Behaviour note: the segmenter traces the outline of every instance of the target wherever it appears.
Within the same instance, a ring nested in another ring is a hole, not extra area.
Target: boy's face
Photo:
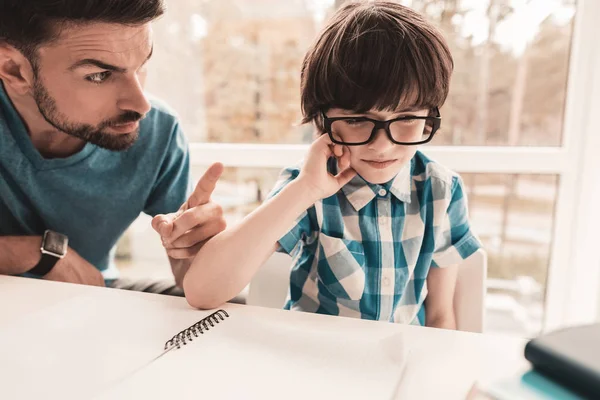
[[[344,147],[350,152],[350,165],[363,179],[374,184],[383,184],[393,179],[401,169],[405,165],[413,158],[419,146],[410,146],[398,145],[390,141],[385,131],[381,128],[372,141],[364,145]],[[357,114],[347,110],[332,107],[327,113],[327,117],[366,117],[383,121],[410,115],[423,117],[428,115],[428,109],[402,112],[371,110],[363,114]],[[417,142],[425,127],[425,120],[417,120],[410,130],[415,132],[418,136],[414,138]]]

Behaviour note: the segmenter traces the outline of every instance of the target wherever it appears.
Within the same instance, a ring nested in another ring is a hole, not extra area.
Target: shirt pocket
[[[318,264],[318,280],[334,297],[350,300],[360,300],[363,295],[365,287],[365,262],[364,247],[358,242],[341,238],[333,237],[319,233],[320,257]]]

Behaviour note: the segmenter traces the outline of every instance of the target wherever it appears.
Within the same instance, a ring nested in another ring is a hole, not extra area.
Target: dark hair
[[[323,129],[320,112],[334,107],[363,112],[373,109],[384,110],[397,110],[401,107],[428,109],[442,106],[447,97],[453,65],[452,57],[447,44],[440,31],[416,12],[407,7],[392,2],[377,1],[352,3],[345,5],[336,12],[307,53],[303,62],[301,78],[301,103],[304,123],[315,122],[319,130]]]
[[[72,24],[79,24],[93,22],[101,22],[134,25],[147,23],[161,16],[165,12],[164,0],[0,0],[0,44],[4,42],[18,49],[33,63],[35,59],[36,50],[41,45],[54,41],[60,35],[61,29]]]

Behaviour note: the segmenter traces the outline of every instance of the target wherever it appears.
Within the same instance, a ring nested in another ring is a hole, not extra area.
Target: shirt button
[[[386,196],[387,192],[386,190],[382,188],[382,190],[381,188],[378,192],[378,194],[381,196]]]
[[[390,279],[388,277],[384,277],[383,282],[384,286],[389,286],[390,284]]]

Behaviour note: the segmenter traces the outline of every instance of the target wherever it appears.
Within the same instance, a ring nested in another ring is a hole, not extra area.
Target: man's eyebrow
[[[126,69],[106,63],[102,61],[94,59],[88,58],[75,62],[69,69],[71,71],[81,67],[88,66],[93,66],[110,71],[122,73],[126,72]],[[149,54],[143,64],[144,64],[152,57],[153,53],[153,47],[152,47]]]
[[[93,66],[110,71],[113,71],[122,73],[126,71],[126,69],[112,65],[106,63],[99,60],[89,58],[78,61],[72,65],[69,69],[71,71],[81,67],[88,66]]]

